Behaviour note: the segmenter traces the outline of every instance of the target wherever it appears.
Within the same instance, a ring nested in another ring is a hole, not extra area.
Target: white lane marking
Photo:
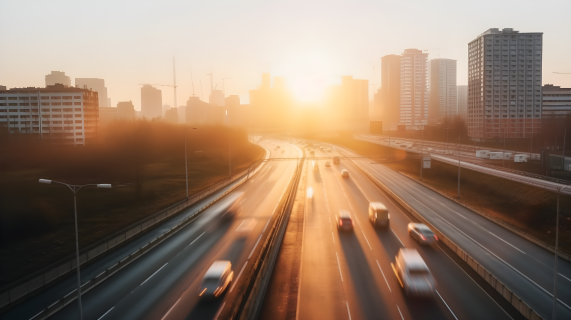
[[[348,312],[349,320],[351,320],[351,315],[348,302],[346,300],[346,304]]]
[[[338,265],[339,270],[342,282],[343,282],[343,278],[340,266],[339,258],[337,252],[336,253],[336,254]]]
[[[217,312],[214,318],[212,319],[217,320],[221,312],[225,305],[225,301]]]
[[[378,261],[377,259],[376,262],[380,270],[387,285],[387,288],[388,286],[390,292],[392,292],[392,291],[384,274],[382,270]],[[401,315],[402,317],[402,314]]]
[[[399,307],[398,306],[397,304],[397,308],[401,317],[402,320],[404,320],[404,318]]]
[[[371,251],[372,251],[372,248],[370,244],[363,231],[362,229],[362,231],[363,235]]]
[[[97,319],[99,320],[106,316],[108,313],[114,309],[114,307],[111,308],[105,313],[100,317]]]
[[[246,261],[246,262],[243,266],[238,276],[233,282],[234,282],[229,292],[233,292],[232,291],[238,282],[238,281],[242,274],[245,268],[248,263],[248,261]]]
[[[571,281],[571,279],[569,278],[567,278],[567,277],[560,273],[557,274],[569,281]]]
[[[437,290],[435,290],[438,295],[442,301],[446,306],[451,313],[454,317],[457,320],[458,320],[458,319],[448,305],[444,300]]]
[[[391,232],[396,236],[394,237],[398,237],[397,238],[403,247],[405,247],[404,243],[403,243],[393,230],[391,228]]]
[[[262,236],[263,235],[260,235],[256,243],[249,256],[248,255],[248,260],[249,260],[254,252],[254,251],[256,248]]]
[[[499,260],[525,278],[540,289],[546,293],[553,298],[553,294],[548,291],[528,277],[517,269],[498,256],[486,247],[481,244],[474,239],[469,236],[447,220],[442,217],[415,198],[401,188],[397,186],[393,183],[396,188],[400,189],[410,197],[416,201],[421,205],[433,213],[444,221],[452,227],[486,251],[488,252]],[[571,310],[571,307],[558,298],[557,300],[566,307]]]
[[[276,204],[275,208],[274,208],[270,217],[269,217],[267,222],[262,232],[262,233],[265,232],[266,229],[268,225],[271,220],[271,219],[282,199],[284,194],[287,189],[287,186],[282,193],[282,196],[281,194],[280,198]]]
[[[160,319],[163,320],[164,320],[173,309],[178,303],[182,298],[182,294],[177,301],[173,304],[166,314]]]
[[[332,236],[334,244],[335,244],[335,241],[333,231],[331,231]]]
[[[157,270],[142,283],[140,284],[143,285],[145,283],[157,273],[168,264],[168,263],[169,262],[165,263],[162,267]]]
[[[243,225],[246,220],[243,220],[240,224],[235,231],[238,231],[242,225]]]
[[[499,239],[505,243],[509,245],[515,249],[519,251],[524,254],[527,254],[510,243],[501,238],[493,233],[488,231],[488,233],[489,233]]]
[[[247,198],[244,198],[240,203],[240,206],[245,200],[246,202]]]
[[[205,232],[204,232],[201,234],[194,240],[189,244],[188,243],[187,247],[191,245],[196,241],[203,235],[204,235]]]

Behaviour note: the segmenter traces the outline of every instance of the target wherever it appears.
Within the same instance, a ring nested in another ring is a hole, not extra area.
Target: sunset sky
[[[246,1],[242,0],[218,1],[14,1],[0,0],[0,84],[10,87],[44,86],[44,76],[53,70],[63,71],[72,78],[104,78],[114,107],[118,101],[132,100],[136,109],[140,109],[140,83],[172,84],[172,56],[177,60],[178,105],[183,105],[192,93],[190,70],[192,66],[195,94],[201,96],[201,83],[205,101],[210,90],[209,72],[213,72],[215,86],[222,88],[222,78],[226,78],[226,94],[239,94],[243,103],[247,103],[248,91],[260,85],[262,72],[270,72],[274,76],[285,76],[298,97],[309,100],[319,99],[322,87],[339,81],[342,74],[372,81],[371,92],[376,91],[380,83],[380,57],[389,54],[399,54],[409,47],[429,51],[429,58],[449,58],[458,60],[458,84],[467,84],[467,44],[489,28],[513,28],[521,32],[544,32],[543,82],[571,88],[571,75],[557,75],[552,72],[571,72],[571,1],[413,1]],[[163,87],[163,103],[173,105],[173,94],[171,88]]]

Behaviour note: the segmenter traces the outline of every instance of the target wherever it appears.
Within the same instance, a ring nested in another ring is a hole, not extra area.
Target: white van
[[[220,296],[226,289],[233,280],[233,273],[230,261],[223,260],[219,260],[214,262],[205,274],[201,283],[200,288],[199,296],[206,299],[211,298],[216,298]]]
[[[390,223],[390,215],[388,210],[383,203],[377,202],[370,202],[369,207],[369,219],[374,228],[377,227],[388,228]]]
[[[395,264],[392,264],[393,270],[405,292],[408,296],[427,297],[431,297],[434,295],[436,284],[432,275],[426,264],[418,252],[414,249],[401,248],[398,253],[395,259]]]

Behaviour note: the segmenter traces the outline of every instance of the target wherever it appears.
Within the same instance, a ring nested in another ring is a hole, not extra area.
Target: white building
[[[70,87],[71,85],[71,81],[70,77],[65,75],[65,72],[57,71],[51,71],[51,73],[45,76],[45,83],[46,87],[48,86],[52,86],[57,84],[61,84],[65,86],[66,87]]]
[[[531,137],[539,132],[541,127],[542,83],[542,33],[520,33],[510,28],[502,29],[492,28],[480,35],[468,44],[469,59],[467,123],[469,136],[477,140]]]
[[[468,86],[466,85],[458,85],[457,88],[458,114],[462,119],[467,120],[467,114],[468,92]]]
[[[98,130],[99,120],[98,96],[96,92],[84,89],[68,87],[59,84],[42,88],[15,88],[0,91],[0,126],[9,128],[9,134],[33,134],[42,139],[49,139],[58,144],[85,145],[87,140],[94,137]]]
[[[79,88],[87,89],[98,92],[99,102],[99,107],[111,107],[109,99],[108,100],[107,90],[104,79],[92,78],[75,78],[75,86]]]
[[[456,80],[457,76],[457,61],[452,59],[430,59],[429,78],[430,103],[429,110],[429,122],[436,123],[447,117],[452,117],[457,114],[457,84]]]
[[[428,96],[428,88],[427,81],[428,67],[427,60],[428,54],[416,49],[406,49],[402,55],[401,59],[400,82],[401,80],[400,93],[400,123],[405,125],[409,129],[419,129],[424,125],[428,124],[429,103]]]

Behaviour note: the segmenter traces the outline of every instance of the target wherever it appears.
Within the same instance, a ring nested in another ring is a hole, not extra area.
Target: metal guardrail
[[[247,169],[204,190],[191,198],[182,200],[158,212],[108,236],[88,246],[80,251],[80,265],[90,262],[99,257],[103,254],[115,248],[162,221],[169,218],[226,186],[245,176],[248,178],[252,172],[250,168]],[[76,268],[76,262],[75,253],[70,255],[35,272],[10,284],[3,287],[0,296],[0,312],[24,300],[39,290],[51,284],[56,280],[68,275]],[[254,170],[255,174],[261,167],[261,165]],[[265,157],[269,157],[269,150]]]
[[[249,179],[249,174],[235,185],[213,200],[190,215],[173,227],[139,248],[98,275],[88,281],[82,285],[82,296],[89,291],[137,259],[142,256],[186,226],[193,221],[203,212],[240,186]],[[75,289],[56,301],[36,315],[29,320],[42,320],[47,318],[77,299],[77,289]],[[261,165],[251,174],[253,175],[261,169]]]

